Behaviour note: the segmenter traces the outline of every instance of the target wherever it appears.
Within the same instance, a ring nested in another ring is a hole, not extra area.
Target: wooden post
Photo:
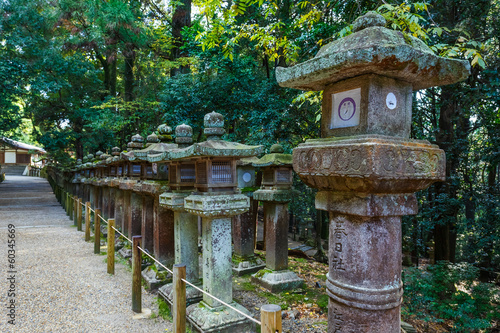
[[[69,217],[70,214],[69,203],[69,194],[67,191],[65,194],[65,207],[66,213]]]
[[[173,332],[178,333],[186,333],[186,283],[181,280],[186,278],[186,264],[175,264],[173,267],[173,286],[174,290],[173,299]]]
[[[95,209],[94,220],[94,234],[95,238],[94,243],[94,253],[96,254],[100,254],[100,218],[101,210],[98,208]]]
[[[78,231],[82,231],[82,200],[78,198],[77,201],[77,229]]]
[[[85,241],[90,241],[90,216],[91,212],[90,207],[90,202],[86,202],[85,205]]]
[[[281,307],[278,305],[270,304],[266,304],[261,307],[261,333],[282,333],[282,322]]]
[[[109,219],[108,222],[107,244],[107,273],[110,274],[114,275],[115,271],[115,231],[113,228],[115,224],[115,219]]]
[[[68,192],[69,208],[69,216],[70,220],[73,220],[74,212],[74,197],[70,194]]]
[[[133,273],[132,286],[132,310],[137,313],[142,313],[141,285],[142,280],[141,273],[141,253],[139,249],[139,245],[141,244],[141,235],[137,235],[132,237],[133,244],[132,249],[132,269]]]
[[[74,225],[77,226],[78,214],[78,206],[79,208],[78,201],[79,203],[78,198],[75,194],[73,197],[73,217]]]

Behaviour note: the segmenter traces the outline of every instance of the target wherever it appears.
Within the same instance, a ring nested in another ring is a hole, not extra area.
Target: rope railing
[[[261,326],[261,322],[248,315],[241,311],[235,308],[229,304],[221,300],[209,293],[200,288],[188,281],[184,279],[180,279],[188,285],[217,301],[229,308],[233,310],[247,318]],[[169,269],[156,259],[140,247],[138,247],[141,252],[145,254],[149,257],[155,262],[166,270],[171,274],[173,274],[173,271]]]
[[[108,225],[108,273],[114,274],[114,231],[128,241],[132,245],[133,253],[133,265],[132,311],[137,312],[141,312],[140,289],[141,288],[140,263],[140,258],[134,258],[135,252],[143,253],[161,267],[174,276],[174,280],[181,281],[196,290],[220,303],[258,325],[262,327],[262,332],[274,332],[279,333],[281,328],[281,308],[276,305],[266,305],[261,308],[261,321],[258,320],[211,294],[182,277],[185,276],[185,265],[174,265],[173,270],[167,267],[155,258],[146,250],[139,246],[139,242],[135,238],[141,239],[141,236],[134,236],[134,241],[129,238],[114,226],[114,219],[107,220],[102,216],[100,208],[92,209],[89,202],[83,203],[76,195],[74,196],[68,191],[62,190],[62,193],[65,197],[64,203],[69,217],[73,219],[72,213],[80,212],[75,219],[81,219],[81,211],[83,206],[85,209],[85,219],[86,231],[85,240],[88,241],[90,230],[90,212],[94,212],[94,253],[100,253],[100,220]],[[186,331],[178,327],[175,329],[178,318],[174,318],[174,329],[177,333]],[[182,266],[184,274],[179,276],[175,266]],[[184,303],[179,302],[185,306],[185,285],[184,288]],[[184,318],[180,320],[185,322],[185,308],[183,312]],[[139,263],[134,265],[134,261],[139,261]],[[263,325],[264,319],[266,320],[266,325]]]

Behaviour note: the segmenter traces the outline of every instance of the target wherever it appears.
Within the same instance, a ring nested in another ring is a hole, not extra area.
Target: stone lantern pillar
[[[101,207],[103,216],[106,220],[110,218],[110,207],[111,203],[109,181],[110,181],[109,176],[109,168],[107,164],[107,159],[111,156],[103,152],[100,156],[100,161],[98,162],[98,166],[100,171],[101,179],[101,183],[102,205]]]
[[[316,208],[328,211],[330,221],[328,291],[329,298],[329,332],[400,332],[400,308],[403,292],[401,277],[401,216],[417,214],[417,201],[413,193],[445,178],[445,155],[442,150],[426,141],[410,140],[412,91],[462,81],[469,75],[469,62],[438,57],[421,41],[413,37],[385,28],[385,19],[377,13],[371,12],[355,20],[352,34],[324,46],[313,59],[289,68],[278,68],[276,74],[279,85],[307,90],[324,90],[321,130],[323,139],[308,140],[293,151],[293,168],[306,184],[319,190],[316,197]]]
[[[265,267],[265,263],[254,253],[256,230],[256,221],[258,206],[258,201],[253,198],[254,191],[256,190],[256,174],[255,167],[251,164],[260,160],[256,157],[240,159],[237,163],[237,169],[238,187],[243,194],[249,197],[250,201],[250,207],[249,211],[239,215],[232,217],[233,245],[233,272],[239,276],[253,273]]]
[[[173,211],[174,227],[175,263],[181,263],[186,265],[186,280],[196,285],[201,285],[199,274],[198,235],[198,217],[187,212],[184,208],[184,199],[190,195],[195,191],[194,183],[188,182],[181,182],[181,173],[185,174],[184,166],[189,166],[189,164],[174,163],[170,165],[170,180],[172,191],[166,192],[160,195],[160,207]],[[188,147],[192,144],[192,128],[187,125],[183,124],[175,128],[176,140],[179,149],[184,149]],[[199,302],[202,298],[202,293],[190,286],[186,286],[186,304],[188,305]],[[173,284],[167,284],[159,289],[159,292],[169,304],[173,304]]]
[[[112,171],[110,173],[113,177],[110,182],[111,189],[113,201],[113,216],[115,220],[115,225],[121,227],[122,232],[124,231],[123,227],[124,213],[124,196],[123,191],[119,189],[120,178],[122,177],[122,168],[120,157],[120,147],[112,147],[112,160],[110,167]]]
[[[225,133],[223,115],[213,112],[204,117],[205,132],[208,141],[195,144],[189,147],[170,152],[171,160],[195,160],[195,181],[194,186],[197,191],[184,199],[184,209],[194,215],[202,217],[203,267],[203,289],[225,302],[230,303],[241,310],[247,312],[243,307],[232,300],[231,228],[231,217],[247,211],[249,207],[249,198],[244,195],[237,193],[236,160],[245,157],[255,156],[262,150],[262,146],[249,146],[222,140],[221,136]],[[204,294],[202,302],[187,307],[187,318],[196,329],[203,332],[232,332],[250,330],[253,326],[251,322],[244,317],[233,311],[224,307],[220,302]],[[190,180],[190,173],[186,173],[184,179]],[[181,182],[183,176],[181,172]]]
[[[127,236],[130,238],[135,235],[141,235],[142,223],[142,197],[139,192],[135,192],[137,183],[141,175],[141,164],[137,162],[130,162],[130,160],[135,160],[134,151],[142,149],[144,144],[144,138],[138,134],[132,136],[131,141],[127,144],[128,152],[120,154],[124,159],[129,161],[124,166],[124,179],[121,180],[119,185],[120,189],[124,191],[124,201],[125,207],[128,203],[128,211],[125,213],[126,219],[125,223],[127,227],[123,228],[128,231]]]
[[[265,155],[258,161],[253,163],[254,166],[262,169],[262,187],[254,193],[254,199],[263,202],[264,210],[266,254],[266,269],[260,271],[252,276],[252,280],[262,285],[267,289],[273,292],[278,292],[283,290],[299,288],[303,284],[303,280],[298,277],[296,273],[288,270],[288,223],[289,219],[288,210],[288,204],[291,199],[292,183],[293,183],[292,172],[292,155],[283,153],[284,151],[282,145],[276,144],[270,148],[270,154]]]

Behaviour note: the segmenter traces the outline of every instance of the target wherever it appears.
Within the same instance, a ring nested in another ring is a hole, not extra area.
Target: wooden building
[[[45,154],[45,150],[39,147],[24,143],[4,137],[0,137],[0,163],[3,167],[3,171],[7,173],[8,170],[17,168],[16,170],[22,169],[24,173],[25,166],[34,165],[35,161],[39,160],[41,155]]]

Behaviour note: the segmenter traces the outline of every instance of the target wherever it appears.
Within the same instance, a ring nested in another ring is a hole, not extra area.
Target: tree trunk
[[[134,72],[135,56],[135,52],[134,48],[131,44],[127,44],[123,53],[125,58],[124,82],[125,97],[125,101],[133,101],[134,99],[133,91],[134,83]]]
[[[186,57],[188,55],[181,50],[181,48],[185,42],[182,37],[181,33],[183,28],[191,26],[191,0],[181,0],[179,4],[175,8],[175,10],[172,19],[172,33],[174,40],[173,47],[171,51],[171,56],[172,62],[182,57]],[[170,70],[171,78],[179,74],[185,73],[189,73],[189,66],[183,65]]]

